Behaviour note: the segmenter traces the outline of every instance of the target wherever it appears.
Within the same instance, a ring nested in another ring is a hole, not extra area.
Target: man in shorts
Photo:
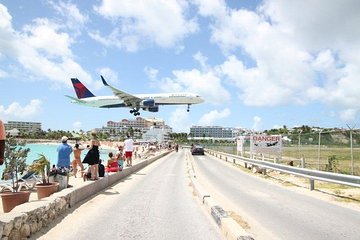
[[[124,142],[124,146],[125,156],[128,168],[130,166],[132,166],[132,156],[134,148],[133,146],[133,142],[134,142],[132,138],[131,139],[130,135],[127,135],[127,139]]]
[[[58,145],[57,150],[58,154],[57,165],[58,168],[62,168],[67,172],[69,171],[70,167],[70,155],[73,151],[72,147],[67,143],[68,139],[66,136],[63,136],[61,140],[62,144]],[[69,174],[67,174],[67,185],[70,185],[68,184],[69,180]]]

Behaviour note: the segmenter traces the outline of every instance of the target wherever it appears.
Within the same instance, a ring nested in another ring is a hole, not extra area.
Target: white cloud
[[[13,33],[14,31],[12,27],[12,18],[7,9],[4,5],[0,4],[0,34],[1,38],[0,43],[0,55],[8,55],[12,56],[15,55],[16,51],[16,47],[14,45],[15,37]]]
[[[244,9],[230,9],[222,0],[196,0],[199,10],[199,14],[210,19],[212,35],[211,40],[221,48],[228,58],[219,68],[220,73],[227,77],[237,88],[240,98],[246,105],[255,106],[272,106],[294,104],[306,104],[313,101],[325,103],[331,106],[337,106],[344,109],[357,108],[357,104],[360,100],[360,86],[359,81],[360,71],[358,67],[360,63],[360,55],[355,53],[360,51],[360,30],[358,26],[360,19],[360,1],[350,0],[344,2],[336,1],[329,2],[325,0],[315,1],[306,0],[297,2],[272,0],[263,1],[256,11],[252,11]],[[235,55],[239,50],[242,54],[241,60]]]
[[[183,107],[178,107],[172,112],[170,117],[169,120],[169,125],[173,127],[173,131],[176,132],[188,132],[190,127],[192,124],[189,118],[189,114],[186,110],[186,107],[181,106]]]
[[[49,2],[57,12],[57,13],[67,20],[65,22],[67,28],[75,31],[76,34],[79,34],[81,29],[82,29],[89,20],[89,16],[81,13],[77,6],[68,2],[67,3],[62,1],[58,2],[52,2],[54,1],[50,2]]]
[[[199,13],[203,16],[220,16],[225,14],[226,10],[225,1],[223,0],[194,0],[194,2],[198,5],[199,9]]]
[[[151,81],[152,80],[156,80],[157,76],[159,71],[156,69],[146,66],[144,69],[145,73]]]
[[[215,124],[217,120],[225,119],[226,118],[230,116],[231,112],[228,108],[225,108],[225,109],[221,111],[215,110],[209,112],[205,114],[201,117],[199,121],[199,125],[201,125],[210,126]]]
[[[9,75],[7,72],[1,69],[0,70],[0,79],[3,78],[10,76]]]
[[[61,26],[57,24],[46,19],[38,19],[40,18],[34,20],[32,25],[28,25],[24,26],[22,34],[22,39],[24,43],[28,46],[39,51],[43,52],[47,58],[66,57],[71,57],[72,53],[70,47],[72,40],[68,33],[60,32]]]
[[[70,46],[75,42],[68,33],[64,31],[64,26],[45,18],[38,18],[33,20],[32,24],[25,25],[20,32],[12,28],[11,17],[8,12],[6,7],[0,4],[0,19],[1,17],[0,32],[1,37],[0,44],[0,53],[18,62],[27,71],[26,74],[33,74],[26,78],[35,78],[41,80],[51,81],[59,86],[67,85],[71,86],[69,79],[74,74],[86,83],[91,82],[91,77],[75,60]]]
[[[80,131],[82,128],[82,122],[78,121],[77,121],[73,123],[73,130],[76,131]]]
[[[138,45],[148,42],[154,43],[160,47],[171,48],[176,47],[177,43],[181,42],[187,35],[194,33],[198,30],[198,26],[195,20],[187,17],[189,6],[186,1],[168,0],[150,0],[128,1],[103,0],[100,6],[96,6],[95,10],[104,17],[112,20],[117,26],[108,37],[102,37],[100,33],[92,33],[89,35],[96,40],[108,46],[112,45],[128,51],[136,51],[140,46]]]
[[[253,125],[251,129],[255,131],[260,131],[262,126],[262,119],[260,117],[256,116],[255,115],[253,119],[254,121]]]
[[[40,113],[42,110],[42,104],[41,100],[37,99],[34,99],[30,101],[30,103],[25,106],[21,106],[18,102],[14,102],[12,103],[7,107],[0,105],[0,116],[4,116],[4,118],[12,118],[25,119],[33,117]]]
[[[185,91],[191,91],[197,93],[205,98],[206,103],[211,103],[216,105],[225,103],[230,100],[230,95],[228,91],[223,87],[221,83],[221,79],[213,72],[200,72],[197,68],[189,71],[181,70],[172,71],[176,78],[172,80],[168,79],[167,83],[168,82],[174,82],[182,85]]]
[[[119,83],[118,74],[114,71],[111,69],[107,67],[105,67],[98,70],[99,74],[103,76],[107,82],[118,84]],[[100,86],[103,86],[102,82],[100,80],[96,82],[100,84]],[[100,76],[99,77],[100,79]]]
[[[207,64],[207,60],[209,59],[200,52],[198,52],[192,57],[197,61],[198,61],[203,71],[205,71],[210,67]]]
[[[152,82],[152,84],[164,92],[193,92],[198,94],[204,98],[206,103],[211,103],[217,105],[229,102],[230,98],[230,93],[222,86],[221,79],[217,74],[214,69],[207,69],[207,71],[200,71],[196,69],[188,70],[175,70],[172,72],[175,77],[173,78],[169,78],[155,79],[158,72],[154,69],[150,70],[155,74],[149,75],[149,69],[147,74]]]
[[[340,119],[345,122],[353,122],[355,120],[357,113],[358,115],[359,109],[347,109],[340,112]]]

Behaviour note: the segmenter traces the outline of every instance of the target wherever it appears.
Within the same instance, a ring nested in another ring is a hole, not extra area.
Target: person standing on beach
[[[68,138],[65,136],[63,136],[61,140],[62,143],[57,147],[58,156],[57,163],[57,167],[59,168],[63,168],[68,172],[70,169],[70,156],[73,151],[72,147],[67,143]],[[69,182],[69,176],[67,173],[67,183]]]
[[[83,165],[81,161],[81,153],[83,149],[84,148],[79,148],[79,144],[77,143],[76,143],[73,149],[74,159],[72,162],[73,169],[75,178],[76,178],[77,171],[77,167],[80,166],[81,170],[82,174],[84,170],[84,169]]]
[[[92,136],[92,138],[89,145],[89,150],[85,157],[83,161],[83,163],[86,163],[90,165],[91,178],[89,179],[93,180],[97,180],[98,178],[98,165],[100,160],[100,156],[99,152],[100,142],[97,138],[96,132],[93,131],[91,134]]]
[[[134,148],[133,143],[134,142],[132,138],[131,138],[129,134],[128,133],[127,138],[124,142],[124,147],[126,162],[127,162],[127,166],[132,166],[132,156]]]
[[[2,165],[4,161],[4,157],[5,147],[6,134],[3,122],[0,119],[0,165]]]

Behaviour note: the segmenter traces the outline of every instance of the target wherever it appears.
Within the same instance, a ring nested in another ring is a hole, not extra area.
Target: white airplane
[[[126,107],[131,108],[130,113],[134,114],[134,116],[140,115],[139,110],[141,109],[145,111],[154,112],[159,112],[159,105],[188,105],[187,111],[188,113],[190,109],[190,105],[204,102],[204,99],[198,95],[193,93],[170,93],[148,94],[137,94],[135,95],[127,93],[112,86],[108,84],[102,76],[101,77],[102,81],[104,85],[111,89],[115,96],[96,96],[92,93],[76,78],[71,78],[72,83],[76,92],[77,98],[70,96],[66,95],[66,97],[72,99],[71,103],[76,103],[82,105],[93,107],[106,108],[111,108]]]

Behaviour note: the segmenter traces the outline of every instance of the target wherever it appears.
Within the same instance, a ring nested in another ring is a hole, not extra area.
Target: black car
[[[192,145],[191,151],[192,155],[204,155],[204,147],[200,145],[194,145],[193,147]]]

